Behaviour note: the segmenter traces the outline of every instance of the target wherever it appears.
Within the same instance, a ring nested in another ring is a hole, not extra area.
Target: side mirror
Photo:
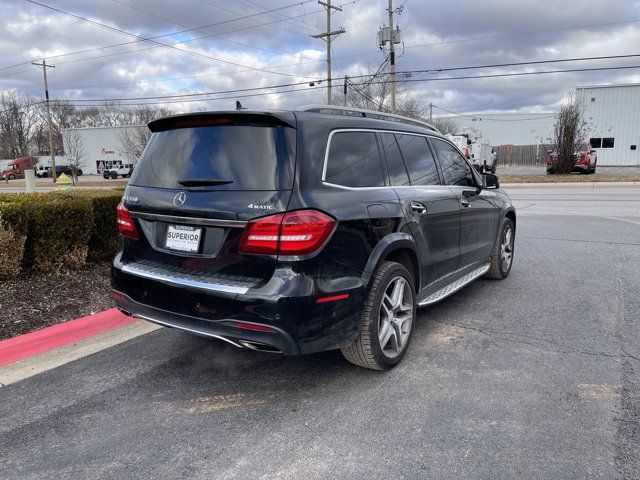
[[[592,150],[594,149],[590,150],[590,154],[596,154],[596,150]]]
[[[490,173],[485,173],[484,175],[483,173],[484,188],[489,189],[498,189],[500,186],[498,176],[495,175]]]

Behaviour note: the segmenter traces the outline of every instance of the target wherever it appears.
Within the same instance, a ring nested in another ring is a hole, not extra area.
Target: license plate
[[[166,242],[165,246],[169,249],[187,252],[198,252],[202,230],[201,228],[179,225],[169,225],[167,231]]]

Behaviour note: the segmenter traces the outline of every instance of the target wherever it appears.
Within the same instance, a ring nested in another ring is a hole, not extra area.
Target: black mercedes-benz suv
[[[152,136],[131,178],[117,212],[121,242],[112,267],[113,296],[121,311],[156,323],[223,340],[239,347],[262,351],[299,354],[340,348],[350,362],[373,369],[388,369],[399,363],[407,351],[416,317],[416,309],[441,300],[480,276],[502,280],[509,274],[513,258],[516,223],[515,210],[493,174],[479,175],[455,146],[432,127],[415,120],[370,112],[318,106],[292,111],[235,111],[186,114],[151,121]]]

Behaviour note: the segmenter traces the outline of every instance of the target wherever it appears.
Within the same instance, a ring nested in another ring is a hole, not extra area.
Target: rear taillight
[[[119,232],[120,235],[136,240],[138,239],[138,234],[129,211],[121,202],[117,208],[117,220]]]
[[[282,214],[277,214],[252,221],[247,224],[241,238],[238,250],[243,253],[294,255],[305,255],[313,253],[321,247],[332,233],[336,224],[334,219],[320,212],[313,210],[300,210]]]

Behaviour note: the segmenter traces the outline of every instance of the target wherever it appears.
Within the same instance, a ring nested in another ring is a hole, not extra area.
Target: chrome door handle
[[[427,212],[427,207],[423,204],[419,202],[413,201],[410,204],[411,209],[416,213],[421,214],[419,215],[426,214]]]
[[[465,207],[469,207],[470,205],[470,201],[463,197],[460,200],[461,205]]]

